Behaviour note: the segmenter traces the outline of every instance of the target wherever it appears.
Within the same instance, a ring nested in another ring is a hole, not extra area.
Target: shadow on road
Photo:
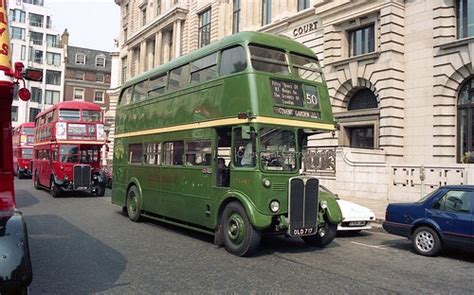
[[[123,255],[60,217],[53,215],[35,215],[26,216],[28,227],[30,245],[33,267],[33,282],[29,289],[35,294],[89,294],[111,289],[117,280],[125,269],[127,261]]]
[[[16,204],[19,209],[28,207],[39,203],[39,200],[35,197],[34,197],[32,193],[26,190],[17,190],[15,191],[16,197]]]

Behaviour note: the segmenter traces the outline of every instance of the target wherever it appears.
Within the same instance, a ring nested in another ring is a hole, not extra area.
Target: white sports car
[[[354,233],[360,232],[361,230],[372,229],[371,222],[375,221],[375,216],[374,212],[370,209],[366,207],[347,201],[339,199],[339,197],[324,186],[320,185],[320,187],[322,190],[327,192],[335,197],[340,207],[343,217],[342,223],[338,225],[338,231],[351,231]]]

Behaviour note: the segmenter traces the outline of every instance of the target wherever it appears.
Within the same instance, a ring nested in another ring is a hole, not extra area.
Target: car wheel
[[[105,195],[106,187],[104,185],[100,185],[100,183],[97,188],[97,190],[96,195],[100,197],[104,196]]]
[[[126,208],[129,219],[135,222],[139,222],[141,215],[141,198],[138,190],[136,186],[132,186],[129,190],[127,194],[127,202]]]
[[[412,239],[412,243],[415,250],[418,254],[426,256],[436,256],[440,251],[442,247],[441,241],[436,231],[429,227],[423,226],[416,229],[413,235]]]
[[[249,220],[245,210],[239,202],[231,202],[224,209],[221,220],[221,224],[223,227],[224,243],[225,247],[228,252],[237,256],[250,256],[257,250],[261,237],[261,231],[255,230]]]
[[[18,179],[23,179],[24,177],[23,173],[19,171],[18,170],[17,176],[18,174]]]
[[[34,178],[34,187],[35,189],[39,189],[40,187],[40,185],[37,171],[35,171]]]
[[[331,243],[334,239],[337,233],[337,224],[333,224],[326,220],[324,226],[324,234],[322,237],[319,231],[314,235],[310,236],[306,236],[302,237],[303,241],[308,244],[312,246],[315,246],[323,248],[324,247]]]

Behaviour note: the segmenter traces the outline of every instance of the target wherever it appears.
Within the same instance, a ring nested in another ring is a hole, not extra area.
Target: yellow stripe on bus
[[[171,132],[190,130],[194,129],[215,127],[229,125],[235,125],[245,123],[261,123],[279,125],[312,129],[320,129],[328,131],[332,131],[335,130],[335,126],[331,124],[319,123],[285,119],[266,117],[256,117],[252,119],[240,119],[236,118],[222,119],[210,121],[187,124],[175,126],[152,129],[141,131],[130,132],[119,134],[115,134],[114,138],[121,138],[139,136],[148,135]]]

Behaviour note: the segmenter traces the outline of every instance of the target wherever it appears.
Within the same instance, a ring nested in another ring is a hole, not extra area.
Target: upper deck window
[[[222,76],[240,72],[246,69],[247,65],[246,54],[245,49],[241,46],[238,46],[230,48],[225,49],[221,52],[220,67],[220,74]]]
[[[293,69],[296,75],[303,79],[313,81],[322,82],[322,72],[319,63],[317,59],[305,56],[294,54],[290,54],[290,58]]]
[[[82,117],[84,122],[100,122],[101,114],[101,112],[99,111],[92,111],[84,110],[82,113]]]
[[[79,121],[80,119],[80,114],[79,110],[73,110],[61,109],[59,112],[59,119],[65,121]]]
[[[189,83],[189,65],[185,65],[175,69],[170,72],[168,89],[171,91],[175,90],[179,90],[179,89],[188,85]]]
[[[119,104],[122,105],[126,105],[130,103],[132,98],[133,90],[133,86],[129,86],[131,87],[126,88],[122,93]]]
[[[191,83],[195,83],[204,82],[213,79],[217,76],[217,52],[192,62],[191,65]]]
[[[166,81],[167,75],[165,74],[161,74],[163,75],[156,76],[150,79],[149,82],[149,89],[148,94],[151,98],[152,97],[158,96],[164,93],[166,89]]]
[[[148,80],[144,80],[144,81],[138,83],[134,86],[133,101],[135,102],[143,100],[147,98]]]
[[[285,52],[279,51],[275,49],[253,45],[249,46],[251,57],[252,65],[255,70],[268,72],[272,73],[287,74],[289,73],[287,60]]]

